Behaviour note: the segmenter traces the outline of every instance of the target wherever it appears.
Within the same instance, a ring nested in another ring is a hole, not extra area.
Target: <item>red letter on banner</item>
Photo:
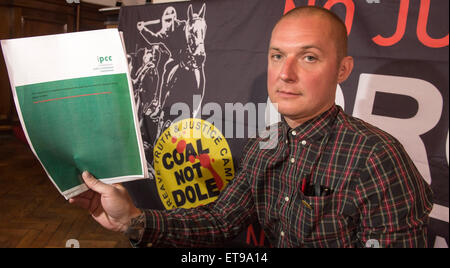
[[[383,37],[380,34],[371,39],[377,44],[381,46],[391,46],[397,43],[403,38],[405,31],[406,27],[407,19],[409,4],[409,0],[401,0],[397,24],[397,28],[395,34],[392,36],[387,38]]]
[[[285,14],[296,7],[294,1],[295,0],[287,0],[285,1],[285,5],[284,14]],[[315,4],[315,0],[308,0],[308,6],[314,6]]]
[[[346,13],[345,22],[348,34],[349,35],[351,31],[353,20],[355,10],[355,6],[352,0],[329,0],[323,7],[330,10],[332,6],[333,6],[338,3],[341,3],[345,5],[346,9]]]
[[[324,8],[329,9],[333,6],[338,3],[343,3],[346,7],[346,15],[345,22],[348,34],[350,34],[352,26],[355,9],[355,6],[352,0],[329,0],[324,6]],[[285,5],[284,14],[295,8],[295,4],[293,0],[286,0]],[[308,5],[310,6],[314,6],[315,4],[315,0],[308,0]]]
[[[285,14],[296,7],[295,6],[294,0],[286,0],[285,5],[284,14]]]
[[[430,0],[421,0],[418,20],[417,29],[417,35],[420,42],[426,46],[433,48],[439,48],[444,47],[449,45],[449,34],[443,38],[437,39],[432,38],[428,35],[426,27],[427,27],[427,23],[429,14],[430,4]]]
[[[253,245],[256,246],[264,246],[264,238],[265,238],[263,230],[261,230],[260,234],[260,238],[259,242],[257,241],[255,232],[252,224],[251,224],[248,226],[247,237],[246,241],[249,246],[251,244],[251,240],[253,240]]]

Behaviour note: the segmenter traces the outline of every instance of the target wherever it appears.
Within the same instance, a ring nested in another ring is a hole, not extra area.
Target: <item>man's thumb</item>
[[[104,183],[97,179],[91,174],[87,171],[85,171],[82,173],[82,177],[84,181],[88,188],[89,188],[92,190],[101,194],[104,194],[108,192],[112,186],[109,185]]]

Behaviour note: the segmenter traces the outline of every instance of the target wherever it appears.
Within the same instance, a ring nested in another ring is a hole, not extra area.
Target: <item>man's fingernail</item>
[[[88,171],[84,171],[82,174],[83,177],[86,178],[91,176],[91,175]]]

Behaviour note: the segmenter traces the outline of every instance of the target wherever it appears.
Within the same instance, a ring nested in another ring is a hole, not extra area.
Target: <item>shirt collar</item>
[[[308,140],[320,140],[324,136],[330,132],[333,128],[338,113],[342,111],[341,107],[337,105],[333,105],[330,109],[318,116],[305,122],[299,126],[293,129],[291,129],[283,117],[281,121],[281,129],[284,136],[286,136],[290,133],[295,133],[295,139]]]

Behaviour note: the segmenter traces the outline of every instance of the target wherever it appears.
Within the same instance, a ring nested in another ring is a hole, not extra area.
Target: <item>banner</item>
[[[121,9],[119,30],[123,31],[149,169],[150,179],[125,184],[137,206],[156,209],[171,209],[175,207],[193,207],[212,202],[238,171],[242,150],[247,138],[256,136],[274,117],[267,113],[267,50],[273,26],[286,11],[300,5],[314,5],[330,9],[343,19],[349,33],[349,54],[355,58],[355,68],[348,80],[338,86],[336,102],[347,112],[385,130],[400,140],[434,193],[434,207],[430,216],[429,247],[448,247],[448,166],[449,162],[448,97],[448,1],[412,0],[369,0],[363,1],[341,0],[211,0],[140,6],[126,6]],[[256,222],[231,245],[240,246],[269,246]]]

